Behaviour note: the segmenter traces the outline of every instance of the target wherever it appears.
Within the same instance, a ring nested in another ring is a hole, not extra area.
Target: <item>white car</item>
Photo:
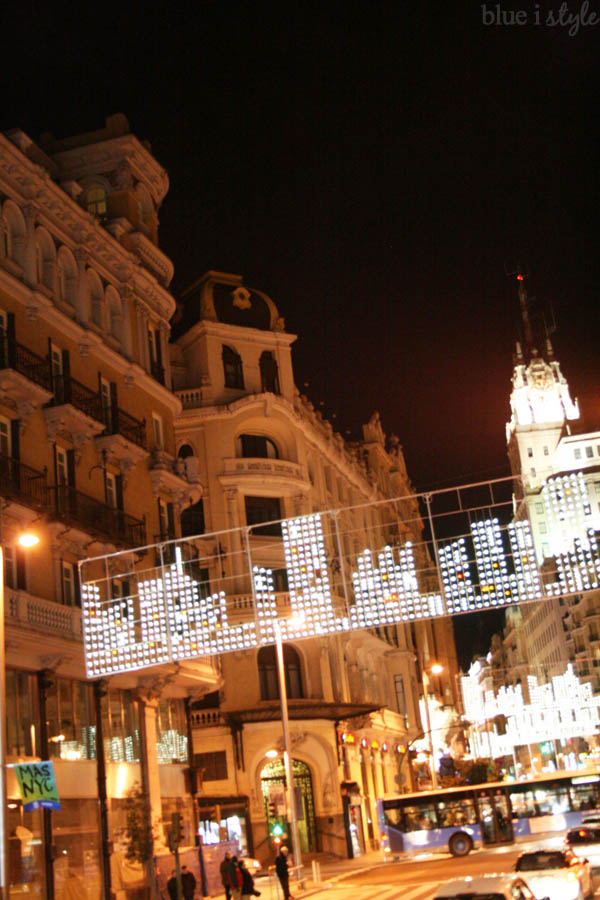
[[[551,900],[583,900],[593,893],[592,868],[589,861],[568,850],[538,850],[521,853],[515,864],[515,871],[525,878],[529,886],[537,897],[547,897]]]
[[[514,873],[507,873],[463,878],[450,881],[438,887],[433,900],[547,900],[547,898],[536,897],[525,881],[518,875]]]
[[[583,858],[587,858],[593,868],[600,867],[600,827],[589,825],[582,825],[568,831],[566,837],[566,846],[579,856]]]

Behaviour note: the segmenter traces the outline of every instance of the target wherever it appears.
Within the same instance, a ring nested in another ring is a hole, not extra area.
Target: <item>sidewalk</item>
[[[353,859],[341,859],[333,857],[324,857],[318,860],[320,867],[321,882],[316,884],[313,880],[313,874],[311,860],[304,865],[304,888],[300,887],[299,883],[293,876],[290,881],[290,889],[295,900],[300,900],[318,894],[331,888],[335,883],[353,872],[359,872],[380,865],[386,865],[381,850],[365,853],[361,857]],[[278,881],[273,871],[269,876],[255,878],[255,888],[260,891],[264,900],[282,900],[283,895]],[[216,895],[212,900],[225,900],[225,894]]]

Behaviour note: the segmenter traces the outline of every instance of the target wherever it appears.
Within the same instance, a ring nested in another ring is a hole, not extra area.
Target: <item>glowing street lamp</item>
[[[4,547],[0,541],[0,900],[8,900],[9,890],[7,824],[7,776],[6,769],[7,747],[6,718],[6,671],[5,648],[5,606],[4,601],[5,567]],[[16,541],[20,546],[27,548],[37,545],[39,539],[36,535],[29,533],[22,533]]]
[[[428,692],[429,680],[429,674],[426,668],[422,668],[422,681],[424,705],[430,757],[430,763],[432,786],[433,791],[438,789],[438,782],[435,762],[429,705],[429,696]],[[434,675],[439,675],[444,671],[444,667],[438,663],[433,663],[430,667],[430,673]]]

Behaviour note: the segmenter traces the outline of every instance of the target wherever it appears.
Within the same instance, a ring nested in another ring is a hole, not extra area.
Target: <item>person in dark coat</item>
[[[167,889],[169,896],[170,900],[178,900],[177,884],[177,880],[175,871],[173,871],[171,877],[167,882]]]
[[[186,865],[183,865],[181,871],[182,892],[184,900],[193,900],[196,886],[196,880],[194,874],[190,871]]]
[[[282,890],[283,890],[284,900],[293,900],[289,887],[289,867],[288,856],[289,850],[287,846],[282,845],[276,859],[275,866],[277,875],[281,884]]]
[[[246,866],[243,859],[239,861],[238,867],[242,874],[241,900],[248,900],[254,896],[260,896],[261,892],[256,890],[254,884],[254,880],[252,875]]]
[[[221,879],[225,892],[226,900],[231,900],[231,884],[229,878],[229,867],[232,855],[228,849],[225,854],[220,866],[220,871]]]
[[[238,858],[234,854],[229,861],[227,871],[227,875],[230,887],[232,900],[241,900],[242,873],[238,866]]]

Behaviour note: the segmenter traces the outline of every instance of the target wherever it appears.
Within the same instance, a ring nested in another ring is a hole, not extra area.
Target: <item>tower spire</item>
[[[526,348],[529,351],[533,350],[533,332],[529,312],[529,308],[527,290],[525,284],[525,276],[518,266],[516,276],[518,284],[518,289],[522,320],[523,321],[525,342]]]

